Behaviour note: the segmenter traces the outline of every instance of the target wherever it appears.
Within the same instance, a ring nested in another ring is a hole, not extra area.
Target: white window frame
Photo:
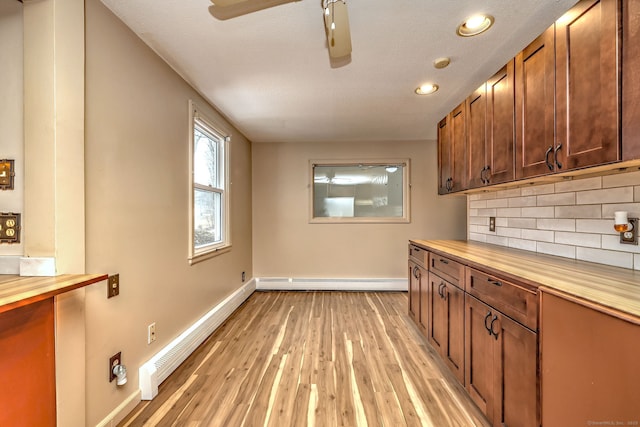
[[[348,223],[371,224],[381,223],[392,224],[410,223],[411,219],[410,212],[411,208],[410,197],[411,184],[410,179],[410,159],[406,158],[402,159],[394,159],[387,158],[383,159],[364,160],[362,159],[332,160],[309,160],[309,223],[324,224],[341,224]],[[402,191],[403,203],[403,216],[393,217],[318,217],[314,216],[314,168],[317,166],[355,166],[357,165],[370,165],[374,166],[395,165],[402,165],[403,177],[403,187]]]
[[[231,133],[223,126],[208,115],[193,101],[189,101],[189,221],[189,263],[193,264],[220,254],[229,251],[231,247],[230,202],[230,174],[229,165]],[[221,142],[222,148],[223,188],[204,187],[194,182],[194,153],[195,148],[194,133],[197,126]],[[195,222],[194,218],[195,210],[195,189],[205,190],[221,194],[221,208],[222,238],[220,242],[199,248],[195,248]]]

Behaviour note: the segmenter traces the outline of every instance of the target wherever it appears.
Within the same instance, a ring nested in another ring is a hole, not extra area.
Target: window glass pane
[[[316,165],[313,170],[314,184],[313,209],[315,217],[337,217],[346,218],[350,217],[397,218],[403,217],[403,165],[380,165],[364,164],[362,165]]]
[[[196,189],[194,192],[194,245],[196,249],[209,245],[218,243],[222,241],[221,194],[213,192]]]
[[[194,132],[194,182],[199,184],[217,188],[221,188],[219,165],[219,156],[221,155],[218,141],[195,127]]]

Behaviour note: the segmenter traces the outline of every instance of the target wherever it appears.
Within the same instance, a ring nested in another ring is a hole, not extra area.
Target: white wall
[[[105,286],[88,286],[86,293],[87,425],[95,425],[138,390],[138,368],[186,328],[242,285],[241,274],[245,270],[247,279],[252,278],[251,169],[251,144],[225,121],[222,122],[233,131],[230,151],[232,248],[229,252],[191,266],[188,262],[189,140],[188,100],[193,99],[214,118],[223,120],[194,90],[97,0],[86,0],[86,249],[87,273],[120,273],[121,292],[118,297],[107,299]],[[128,383],[122,388],[108,381],[108,359],[121,350],[123,361],[128,368]],[[147,325],[156,322],[157,341],[147,346]]]
[[[613,230],[613,212],[626,209],[631,217],[640,217],[640,172],[636,171],[607,176],[586,178],[569,181],[490,192],[468,196],[469,205],[468,216],[469,239],[536,252],[633,269],[640,269],[640,246],[619,243],[619,234]],[[496,232],[489,232],[489,219],[493,215],[496,219]]]
[[[254,272],[256,277],[341,278],[406,278],[408,239],[465,239],[466,201],[464,196],[437,196],[437,161],[435,141],[385,142],[285,143],[253,144],[253,184]],[[380,159],[387,158],[409,158],[411,163],[411,224],[309,224],[309,190],[310,181],[309,160]]]
[[[14,0],[2,0],[0,4],[0,75],[0,159],[14,159],[16,171],[15,190],[0,190],[0,212],[24,213],[24,173],[23,148],[24,138],[23,115],[23,32],[22,3]],[[23,243],[18,244],[0,244],[0,274],[17,274],[15,270],[18,266],[17,259],[13,262],[7,258],[3,259],[3,256],[23,256]]]

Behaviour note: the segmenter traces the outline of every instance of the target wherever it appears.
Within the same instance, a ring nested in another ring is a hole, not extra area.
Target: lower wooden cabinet
[[[539,425],[537,374],[537,334],[472,296],[467,294],[465,298],[466,311],[465,316],[465,386],[472,399],[485,414],[494,426],[531,427]]]
[[[429,303],[428,302],[428,271],[417,263],[409,260],[409,314],[425,336],[427,336]]]
[[[430,306],[428,328],[428,339],[430,343],[439,353],[447,365],[461,383],[464,383],[464,292],[460,289],[433,273],[429,273],[428,293]]]
[[[569,299],[543,291],[541,299],[541,376],[542,426],[584,426],[591,425],[634,426],[640,424],[640,401],[638,389],[640,382],[640,320],[591,303],[586,303],[573,298]]]

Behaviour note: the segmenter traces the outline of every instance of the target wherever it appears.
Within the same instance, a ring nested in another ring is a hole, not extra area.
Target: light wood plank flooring
[[[490,426],[426,342],[407,315],[407,294],[398,292],[371,293],[349,292],[256,292],[160,386],[159,394],[154,400],[140,403],[119,426],[327,426]]]

